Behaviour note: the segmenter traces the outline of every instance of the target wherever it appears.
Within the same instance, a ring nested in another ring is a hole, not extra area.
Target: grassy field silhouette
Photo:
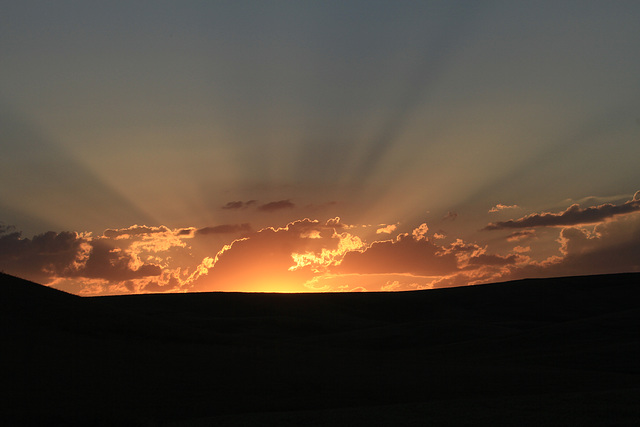
[[[276,294],[220,293],[141,295],[82,298],[3,274],[0,278],[2,293],[4,417],[8,425],[315,425],[637,425],[640,420],[640,343],[640,273],[539,279],[448,289],[392,293]]]

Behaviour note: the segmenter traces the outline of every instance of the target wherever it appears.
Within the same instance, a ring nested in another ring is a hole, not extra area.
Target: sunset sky
[[[640,271],[640,2],[634,1],[113,1],[25,1],[3,2],[0,26],[0,270],[74,293],[86,295],[153,292],[230,291],[288,292],[427,289],[535,277]]]

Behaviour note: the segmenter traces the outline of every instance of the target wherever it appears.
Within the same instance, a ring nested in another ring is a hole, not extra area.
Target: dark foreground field
[[[464,425],[563,426],[640,425],[640,274],[615,275],[533,280],[451,289],[397,293],[321,294],[255,294],[221,293],[80,298],[5,275],[0,276],[2,320],[2,425],[152,425],[277,426]]]

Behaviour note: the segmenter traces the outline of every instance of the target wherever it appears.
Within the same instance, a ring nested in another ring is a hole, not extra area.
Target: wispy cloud
[[[106,229],[103,233],[104,236],[110,238],[122,238],[120,237],[129,238],[132,236],[146,235],[158,233],[166,233],[171,231],[165,226],[154,227],[134,225],[129,227],[120,229]]]
[[[495,206],[491,208],[488,212],[491,213],[495,213],[503,210],[510,209],[514,209],[518,208],[518,205],[508,205],[500,204],[500,203]]]
[[[537,232],[533,229],[526,229],[524,230],[520,230],[512,232],[506,239],[507,241],[512,242],[519,241],[535,237]]]

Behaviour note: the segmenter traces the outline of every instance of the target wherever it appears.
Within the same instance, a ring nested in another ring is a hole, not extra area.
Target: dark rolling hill
[[[449,289],[395,293],[289,294],[205,293],[81,298],[6,275],[0,276],[3,349],[3,418],[7,425],[315,425],[640,425],[640,273],[540,279]]]

